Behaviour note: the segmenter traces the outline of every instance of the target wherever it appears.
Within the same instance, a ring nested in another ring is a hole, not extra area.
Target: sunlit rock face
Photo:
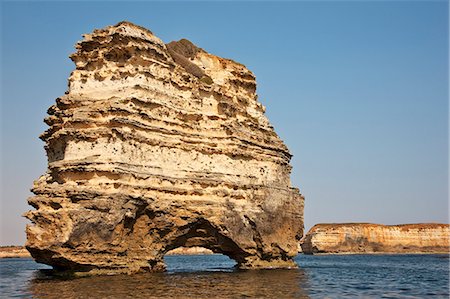
[[[307,254],[324,253],[437,253],[448,253],[450,250],[450,224],[444,224],[426,223],[414,224],[392,225],[384,225],[364,223],[341,223],[337,224],[317,224],[309,231],[301,241],[302,252]]]
[[[50,127],[42,136],[48,156],[48,171],[35,182],[32,190],[35,195],[28,203],[36,209],[25,214],[33,223],[27,226],[27,248],[38,262],[48,264],[59,270],[91,274],[130,273],[164,270],[163,255],[174,248],[200,246],[235,259],[241,268],[260,268],[295,267],[292,257],[297,254],[297,245],[303,233],[303,196],[290,183],[290,153],[264,115],[265,108],[257,101],[255,77],[244,65],[208,53],[186,40],[165,44],[148,30],[126,21],[86,35],[76,46],[77,52],[70,56],[76,66],[69,79],[69,89],[48,111],[49,116],[44,120]]]

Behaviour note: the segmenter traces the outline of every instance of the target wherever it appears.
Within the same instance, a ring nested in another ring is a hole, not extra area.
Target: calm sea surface
[[[309,256],[299,255],[296,259],[301,268],[293,270],[238,271],[233,268],[234,262],[223,255],[200,255],[196,256],[166,256],[167,273],[151,273],[131,275],[106,276],[71,279],[58,279],[48,275],[48,266],[36,263],[31,259],[0,259],[0,297],[5,298],[17,297],[22,298],[180,298],[246,298],[250,297],[261,298],[449,298],[449,259],[447,255],[349,255]]]

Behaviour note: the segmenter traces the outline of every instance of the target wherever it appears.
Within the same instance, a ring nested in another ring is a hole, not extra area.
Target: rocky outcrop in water
[[[163,255],[176,247],[201,246],[235,259],[241,268],[295,267],[291,258],[297,253],[297,244],[303,233],[303,198],[290,182],[290,153],[264,115],[265,108],[257,101],[255,77],[244,65],[208,53],[186,40],[165,44],[148,30],[125,21],[86,35],[76,46],[77,52],[70,56],[76,66],[69,79],[69,89],[48,111],[49,116],[44,120],[50,127],[42,136],[48,158],[48,172],[35,182],[32,191],[36,194],[27,201],[36,209],[25,214],[33,223],[27,226],[27,248],[38,262],[52,265],[56,270],[101,274],[164,270]]]
[[[309,231],[301,241],[302,252],[306,254],[327,253],[448,253],[450,250],[449,238],[450,234],[450,225],[429,223],[417,224],[389,225],[384,225],[364,223],[343,223],[341,224],[317,224]]]

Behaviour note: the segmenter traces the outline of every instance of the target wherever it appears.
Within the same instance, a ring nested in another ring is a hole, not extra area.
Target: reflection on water
[[[223,272],[219,271],[209,272],[153,273],[138,274],[129,276],[125,275],[91,277],[66,280],[45,279],[42,274],[32,280],[29,289],[34,296],[40,298],[124,298],[128,297],[139,298],[153,298],[157,297],[172,298],[243,298],[247,297],[260,298],[308,298],[301,286],[306,279],[304,271],[298,270],[233,271]]]
[[[169,256],[165,258],[168,268],[166,273],[148,273],[129,276],[125,275],[92,277],[64,280],[50,276],[48,271],[49,267],[35,262],[31,259],[0,259],[0,297],[41,298],[196,298],[308,298],[384,298],[449,298],[449,255],[383,255],[297,256],[296,260],[302,269],[292,270],[239,271],[233,268],[234,262],[223,255],[205,255],[203,256]]]

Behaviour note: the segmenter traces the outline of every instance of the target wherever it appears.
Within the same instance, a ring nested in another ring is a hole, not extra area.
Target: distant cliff
[[[197,247],[179,247],[174,249],[167,252],[166,255],[203,255],[214,254],[213,251],[210,250],[206,248],[195,246]]]
[[[0,258],[14,258],[31,257],[30,253],[27,251],[25,247],[21,246],[1,246],[0,249]]]
[[[0,258],[30,258],[31,256],[27,249],[22,246],[0,246]],[[199,247],[179,247],[166,253],[166,255],[197,255],[214,254],[211,250],[205,248]]]
[[[444,253],[448,253],[450,247],[449,242],[450,228],[450,224],[437,224],[431,223],[413,224],[391,225],[384,225],[365,223],[339,223],[335,224],[318,224],[313,227],[301,241],[301,246],[302,252],[306,254],[327,253]]]

